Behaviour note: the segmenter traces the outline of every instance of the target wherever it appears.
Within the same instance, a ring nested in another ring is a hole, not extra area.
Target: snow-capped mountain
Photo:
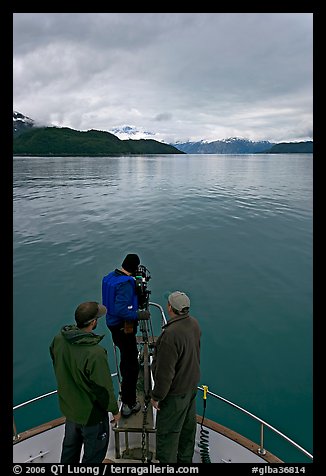
[[[16,111],[13,111],[13,132],[14,136],[16,136],[35,126],[35,121],[27,116],[25,116],[21,113]]]
[[[197,142],[178,142],[167,144],[184,153],[193,154],[244,154],[265,153],[271,151],[275,145],[282,146],[283,148],[275,150],[275,153],[280,152],[312,153],[313,147],[313,142],[311,141],[300,143],[284,143],[278,144],[274,142],[264,141],[253,141],[243,138],[235,137],[231,137],[226,139],[208,142],[207,140],[201,140]],[[123,140],[134,139],[132,140],[147,139],[151,139],[157,142],[161,142],[159,133],[153,133],[134,126],[122,125],[124,126],[115,127],[108,131],[119,139]],[[43,125],[27,116],[17,111],[13,111],[13,134],[15,138],[32,128],[45,127],[49,127],[49,125]]]
[[[226,139],[211,142],[203,141],[182,143],[178,142],[170,145],[173,145],[180,150],[186,153],[193,154],[243,154],[264,152],[272,147],[274,143],[267,141],[259,141],[255,142],[244,138],[231,137]]]
[[[123,125],[121,126],[115,127],[107,131],[115,135],[120,139],[122,140],[131,139],[135,140],[142,139],[152,139],[157,140],[156,134],[142,129],[137,128],[134,126]]]

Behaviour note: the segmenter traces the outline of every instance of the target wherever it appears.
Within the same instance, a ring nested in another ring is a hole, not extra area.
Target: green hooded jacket
[[[52,359],[58,387],[58,393],[60,409],[67,420],[87,426],[94,425],[101,421],[107,413],[117,414],[119,410],[115,396],[112,379],[107,357],[107,352],[102,346],[98,345],[104,336],[97,335],[92,332],[88,333],[81,330],[75,325],[67,325],[62,328],[60,333],[54,338],[50,346],[50,354]]]

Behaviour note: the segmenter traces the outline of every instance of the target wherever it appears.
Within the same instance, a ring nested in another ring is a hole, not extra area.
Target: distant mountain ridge
[[[34,121],[18,112],[14,112],[13,119],[13,155],[35,156],[95,156],[118,155],[130,155],[137,154],[141,155],[152,154],[183,154],[183,152],[170,145],[159,142],[152,139],[122,140],[108,132],[95,130],[83,131],[79,131],[65,127],[44,127],[36,126]]]
[[[203,141],[195,142],[175,143],[174,146],[185,153],[194,154],[239,154],[258,153],[263,152],[269,149],[275,144],[268,141],[260,141],[256,142],[245,139],[234,137],[232,137],[227,139],[210,142]]]
[[[50,127],[40,127],[34,120],[14,110],[13,120],[14,155],[83,155],[142,154],[169,154],[173,153],[200,154],[246,154],[269,153],[313,153],[313,141],[276,143],[267,141],[253,141],[242,138],[232,137],[227,139],[208,142],[203,140],[196,142],[179,142],[167,144],[145,137],[155,136],[155,133],[140,130],[130,126],[123,126],[111,129],[110,132],[92,130],[85,132],[68,128]]]
[[[270,150],[264,152],[267,153],[313,153],[313,141],[304,141],[302,142],[287,142],[275,144]]]
[[[246,154],[269,153],[313,153],[313,141],[299,142],[279,143],[275,143],[267,141],[259,141],[255,142],[247,139],[233,137],[227,139],[210,142],[202,141],[196,142],[174,143],[173,145],[180,150],[188,154]]]

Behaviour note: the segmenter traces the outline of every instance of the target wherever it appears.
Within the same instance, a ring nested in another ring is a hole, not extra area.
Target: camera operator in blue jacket
[[[106,323],[111,332],[114,344],[119,348],[120,352],[121,394],[122,406],[121,412],[123,416],[127,417],[139,411],[141,407],[140,403],[136,399],[136,387],[139,369],[138,356],[138,351],[136,337],[137,327],[139,319],[149,319],[150,315],[149,310],[139,310],[135,276],[137,272],[140,260],[137,254],[128,254],[123,261],[120,269],[116,269],[102,278],[102,303],[107,307]]]

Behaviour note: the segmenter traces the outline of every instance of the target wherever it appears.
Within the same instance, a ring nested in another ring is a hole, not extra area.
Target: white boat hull
[[[13,445],[13,463],[31,463],[40,464],[47,463],[56,464],[60,463],[61,446],[64,434],[64,419],[61,418],[47,424],[21,434]],[[222,426],[205,419],[205,429],[208,430],[208,452],[211,463],[252,463],[281,462],[279,459],[267,452],[263,457],[258,454],[259,446],[238,434]],[[134,463],[142,463],[141,459],[132,459],[125,455],[126,448],[123,433],[120,436],[120,448],[121,458],[116,458],[115,435],[111,426],[110,440],[106,458],[104,462],[117,464]],[[141,433],[132,433],[128,432],[128,443],[131,450],[137,448],[141,455]],[[199,446],[200,440],[200,431],[201,427],[198,422],[193,463],[202,463],[201,455]],[[149,448],[153,455],[152,463],[157,462],[155,458],[155,433],[149,434]]]

